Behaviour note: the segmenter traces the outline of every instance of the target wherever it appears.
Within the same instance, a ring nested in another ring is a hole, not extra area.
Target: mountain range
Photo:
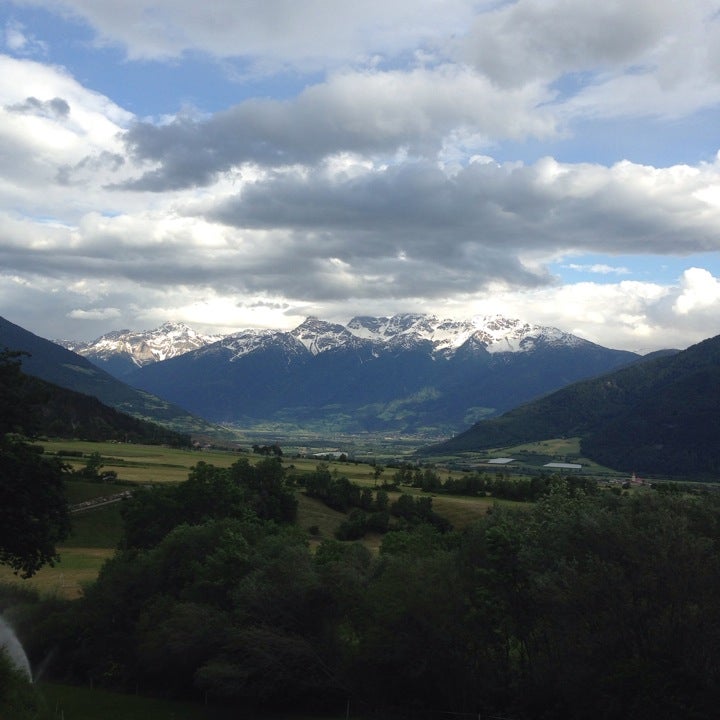
[[[473,322],[442,320],[421,314],[384,318],[357,317],[345,325],[309,318],[292,331],[246,330],[216,340],[171,323],[149,333],[157,348],[134,332],[135,343],[127,343],[120,332],[111,334],[125,357],[123,374],[144,390],[133,389],[79,355],[0,318],[0,347],[28,352],[21,362],[26,373],[104,400],[107,404],[191,433],[212,427],[179,407],[189,408],[205,418],[237,422],[283,422],[301,427],[319,423],[332,430],[359,431],[377,429],[430,434],[464,423],[475,413],[486,417],[450,440],[426,448],[425,455],[458,454],[559,437],[580,437],[582,455],[619,470],[713,478],[720,472],[720,335],[681,351],[666,350],[646,357],[600,347],[562,331],[498,317]],[[80,422],[86,410],[74,397],[60,395],[51,401],[64,412],[55,422]],[[200,346],[183,353],[171,340],[190,337]],[[105,355],[95,361],[119,369],[104,335]],[[140,348],[144,358],[132,359],[133,348]],[[91,356],[93,343],[80,347]]]
[[[717,478],[720,468],[720,335],[680,351],[665,351],[626,368],[592,379],[576,383],[540,399],[516,408],[499,417],[482,421],[450,440],[426,449],[429,454],[451,454],[512,446],[520,443],[563,437],[581,437],[581,454],[615,469],[633,472]]]
[[[498,316],[466,320],[441,319],[431,315],[405,314],[388,317],[355,317],[345,325],[309,317],[292,331],[246,329],[217,340],[197,333],[180,324],[169,324],[147,333],[113,332],[92,343],[71,345],[81,354],[133,386],[163,398],[209,420],[245,426],[271,423],[336,432],[389,432],[434,437],[456,433],[480,418],[492,416],[573,382],[637,361],[641,357],[633,353],[605,348],[565,332]],[[184,349],[196,342],[197,349]]]

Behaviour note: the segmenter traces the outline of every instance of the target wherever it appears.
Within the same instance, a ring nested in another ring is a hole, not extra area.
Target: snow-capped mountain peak
[[[109,357],[122,355],[130,357],[134,365],[140,367],[147,364],[175,357],[219,340],[222,336],[206,335],[197,332],[182,322],[165,322],[160,327],[146,331],[119,330],[110,332],[89,343],[75,343],[68,341],[58,341],[58,343],[71,350],[91,359],[105,359]]]
[[[345,326],[320,320],[314,317],[309,317],[290,333],[299,342],[313,355],[317,355],[323,352],[352,344],[355,337]]]
[[[580,343],[580,339],[556,329],[532,324],[516,319],[506,318],[501,315],[477,317],[472,320],[441,319],[433,315],[403,314],[378,318],[362,316],[355,317],[347,324],[347,329],[357,337],[380,343],[406,346],[426,342],[431,343],[433,353],[452,354],[472,338],[474,343],[483,347],[490,353],[505,352],[530,352],[539,342],[570,345]]]
[[[221,340],[220,345],[232,352],[230,361],[234,362],[245,356],[255,352],[282,345],[287,353],[297,353],[299,349],[295,340],[289,333],[270,329],[247,329],[227,336]]]
[[[474,318],[473,323],[475,327],[473,338],[484,346],[489,353],[507,352],[527,352],[532,350],[540,343],[551,345],[560,345],[575,346],[583,342],[580,338],[564,332],[556,328],[532,324],[516,319],[511,319],[496,315]]]
[[[355,336],[381,343],[392,341],[396,343],[400,340],[420,342],[429,341],[435,346],[435,351],[449,347],[456,348],[463,344],[473,332],[472,324],[468,321],[440,320],[435,315],[411,314],[400,314],[394,316],[377,318],[362,316],[355,317],[348,323],[347,327]]]

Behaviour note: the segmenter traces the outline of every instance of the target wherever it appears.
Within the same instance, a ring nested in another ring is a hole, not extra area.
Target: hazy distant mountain
[[[106,334],[89,343],[66,340],[56,340],[58,344],[88,359],[116,377],[122,378],[137,368],[147,364],[169,359],[220,340],[221,335],[205,335],[197,332],[183,323],[168,322],[155,329],[147,331],[118,330]]]
[[[345,325],[309,318],[292,331],[246,330],[171,359],[144,365],[128,375],[128,382],[171,401],[213,421],[240,423],[281,422],[347,432],[382,431],[434,435],[456,431],[481,417],[493,415],[568,384],[638,360],[634,353],[604,348],[554,328],[543,327],[501,317],[486,318],[472,322],[441,319],[429,315],[407,314],[381,318],[357,317]]]
[[[117,379],[81,356],[50,341],[39,337],[0,317],[0,347],[29,352],[29,357],[22,357],[22,368],[24,372],[59,386],[95,397],[105,404],[139,418],[160,423],[181,432],[204,432],[212,429],[208,423],[191,415],[185,410],[147,392],[135,389]]]
[[[611,374],[572,385],[541,399],[510,411],[501,417],[480,422],[458,436],[426,451],[441,454],[500,447],[561,436],[581,436],[584,455],[610,467],[631,472],[720,477],[720,335],[678,352],[662,353]]]

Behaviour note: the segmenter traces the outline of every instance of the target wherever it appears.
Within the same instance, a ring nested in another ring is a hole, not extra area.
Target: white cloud
[[[673,308],[678,315],[686,316],[698,313],[706,313],[711,312],[716,317],[720,317],[720,281],[704,268],[690,268],[683,273],[680,286],[680,291],[674,301]]]
[[[584,272],[605,275],[613,274],[620,275],[626,275],[630,274],[630,270],[626,267],[620,266],[612,266],[607,264],[597,263],[588,265],[580,264],[569,264],[562,266],[568,269],[579,272]]]
[[[130,327],[174,318],[226,327],[292,323],[307,312],[344,320],[360,311],[378,315],[408,309],[469,316],[500,302],[499,312],[557,325],[614,346],[640,348],[687,344],[713,332],[720,294],[712,259],[720,248],[720,161],[662,166],[632,162],[561,162],[552,157],[522,162],[523,143],[536,149],[546,138],[558,143],[575,120],[648,115],[674,118],[720,104],[720,37],[711,2],[548,0],[477,3],[463,0],[261,2],[220,0],[210,6],[184,0],[134,0],[118,4],[76,0],[38,3],[83,18],[95,29],[99,42],[122,44],[129,58],[174,58],[181,73],[196,51],[236,62],[238,73],[285,70],[302,80],[309,69],[318,70],[297,95],[281,99],[251,97],[217,113],[186,111],[158,122],[140,119],[104,95],[87,89],[62,67],[0,56],[0,299],[33,329],[58,324],[83,336],[108,331],[107,321]],[[572,261],[577,271],[631,278],[613,255],[675,256],[708,253],[708,266],[688,269],[676,285],[637,282],[557,284],[548,267]],[[5,45],[19,55],[32,48],[33,34],[18,23],[6,26]]]
[[[470,61],[500,84],[521,85],[532,79],[551,80],[566,74],[601,70],[622,69],[655,50],[668,34],[681,30],[694,13],[670,0],[609,0],[599,3],[588,0],[519,0],[511,3],[503,3],[491,11],[478,15],[472,28],[459,42],[464,58]]]
[[[104,210],[114,208],[116,202],[101,188],[105,182],[118,181],[139,170],[127,162],[119,135],[132,116],[104,96],[87,90],[62,69],[27,60],[21,60],[0,55],[0,141],[3,171],[0,177],[0,208],[13,208],[19,213],[39,217],[63,217],[66,221],[91,208]]]
[[[47,51],[47,47],[45,43],[35,38],[32,34],[28,34],[23,24],[14,20],[8,20],[5,25],[4,32],[4,46],[11,52],[20,55],[44,55]]]
[[[645,352],[669,347],[682,348],[720,333],[717,319],[720,315],[720,300],[717,289],[720,279],[701,269],[687,270],[677,285],[624,281],[613,284],[579,283],[533,290],[509,291],[497,286],[485,292],[431,300],[421,297],[399,300],[372,298],[352,301],[327,299],[315,302],[296,302],[279,295],[233,292],[212,286],[169,284],[158,286],[119,280],[103,284],[100,291],[85,293],[81,287],[76,293],[61,282],[34,277],[29,281],[0,274],[0,300],[4,309],[3,315],[45,337],[90,340],[114,328],[150,329],[169,319],[182,320],[201,330],[226,333],[249,327],[294,327],[310,314],[344,322],[357,314],[387,315],[397,312],[431,312],[443,317],[468,318],[475,316],[500,314],[563,329],[605,346]],[[677,301],[690,291],[701,292],[701,286],[715,288],[714,300],[706,293],[702,304],[677,308]]]
[[[5,28],[5,44],[8,49],[15,52],[21,52],[29,42],[24,33],[22,25],[16,22],[7,22]]]

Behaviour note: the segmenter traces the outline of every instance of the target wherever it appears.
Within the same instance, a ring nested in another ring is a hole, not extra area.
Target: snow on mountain
[[[223,337],[219,344],[222,347],[228,349],[231,353],[230,362],[234,362],[242,357],[261,350],[281,346],[287,354],[297,354],[304,351],[303,347],[290,333],[269,329],[248,329]]]
[[[538,344],[576,346],[584,342],[578,337],[562,331],[556,328],[525,323],[517,319],[510,319],[499,316],[476,318],[474,322],[476,329],[474,333],[474,338],[483,344],[488,352],[492,353],[507,352],[528,352],[534,349]]]
[[[313,355],[317,355],[323,352],[341,347],[353,346],[356,336],[343,325],[331,323],[311,317],[308,318],[290,333],[299,342]]]
[[[447,319],[440,320],[435,315],[411,314],[401,314],[390,317],[377,318],[360,316],[352,319],[348,324],[347,328],[358,337],[383,344],[391,343],[394,347],[406,347],[423,342],[432,342],[434,352],[458,349],[472,334],[474,329],[471,321],[458,321]]]
[[[136,368],[204,348],[211,351],[209,346],[219,342],[221,347],[229,350],[231,362],[254,352],[273,347],[295,357],[307,352],[314,356],[335,349],[351,349],[372,343],[374,355],[387,351],[399,351],[423,347],[435,356],[450,357],[467,343],[491,353],[533,351],[539,344],[574,346],[585,341],[555,328],[545,327],[499,316],[477,317],[471,320],[442,319],[432,315],[408,313],[385,317],[356,316],[345,325],[309,317],[293,330],[246,329],[227,336],[201,334],[184,324],[168,322],[153,330],[138,332],[125,329],[110,332],[90,343],[57,341],[63,346],[101,364],[122,356]]]
[[[475,344],[482,345],[489,353],[508,352],[529,352],[539,343],[574,346],[584,341],[556,328],[535,325],[497,315],[464,320],[440,319],[433,315],[404,314],[390,317],[377,318],[360,316],[353,318],[346,327],[358,337],[381,343],[401,344],[405,346],[422,342],[431,342],[435,354],[451,355],[472,338]]]
[[[222,336],[200,334],[183,323],[167,322],[155,329],[147,331],[118,330],[106,334],[89,343],[78,343],[70,341],[57,341],[63,346],[90,359],[103,360],[120,355],[129,356],[137,367],[175,357],[218,341]]]

